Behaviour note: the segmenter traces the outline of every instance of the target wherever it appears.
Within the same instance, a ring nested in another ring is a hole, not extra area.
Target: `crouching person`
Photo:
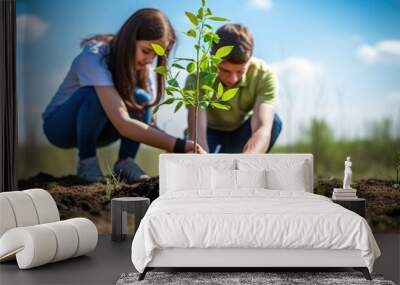
[[[226,103],[231,107],[228,111],[215,108],[209,108],[198,113],[198,142],[204,150],[211,153],[215,152],[228,153],[265,153],[270,151],[280,134],[282,126],[281,120],[275,112],[274,105],[277,93],[277,86],[276,79],[272,71],[263,60],[253,57],[253,37],[247,28],[239,24],[226,24],[217,30],[220,41],[212,46],[211,52],[215,53],[221,46],[235,46],[230,54],[224,58],[218,67],[218,75],[215,84],[215,90],[220,81],[225,89],[234,88],[239,88],[237,95]],[[194,125],[195,120],[193,107],[189,107],[188,114],[188,139],[194,139]],[[196,81],[195,76],[191,75],[186,79],[186,88],[194,89]]]

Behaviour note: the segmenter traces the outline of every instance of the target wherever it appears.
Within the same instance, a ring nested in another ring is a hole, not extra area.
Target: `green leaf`
[[[194,72],[196,68],[196,64],[194,62],[190,62],[187,66],[186,68],[187,72],[191,73]]]
[[[171,104],[175,101],[175,98],[169,98],[162,103],[163,104],[168,104],[166,105]]]
[[[219,43],[220,39],[219,35],[215,33],[214,32],[212,41],[217,44]]]
[[[206,12],[206,16],[208,16],[212,15],[212,12],[210,8],[207,8]]]
[[[219,98],[223,95],[224,89],[223,91],[223,86],[221,82],[219,82],[218,85],[217,94],[217,98]]]
[[[173,78],[176,80],[178,77],[181,71],[178,71]]]
[[[211,60],[215,65],[219,65],[217,64],[221,63],[222,59],[215,56],[213,56],[212,55]]]
[[[179,57],[175,58],[175,61],[190,61],[195,62],[195,60],[190,58],[182,58]]]
[[[205,12],[204,14],[204,10],[203,7],[202,7],[198,9],[197,17],[201,20],[203,19]]]
[[[184,94],[189,95],[187,96],[192,96],[192,97],[197,93],[193,90],[187,90],[187,88],[184,92]]]
[[[211,105],[214,107],[218,109],[229,110],[230,108],[230,106],[228,105],[221,104],[216,102],[212,102]]]
[[[197,33],[196,32],[194,29],[189,29],[191,30],[188,30],[185,34],[190,37],[196,38]]]
[[[206,58],[204,61],[203,59],[200,63],[200,70],[203,72],[207,71],[208,67],[208,62]]]
[[[205,2],[207,1],[203,0],[201,1],[202,3],[203,8],[205,6]]]
[[[172,66],[179,69],[185,69],[182,65],[175,63],[173,63]]]
[[[174,113],[175,113],[182,107],[183,103],[181,100],[180,103],[179,101],[175,107]]]
[[[229,19],[221,17],[215,16],[207,18],[214,21],[229,21]]]
[[[200,49],[200,45],[196,44],[195,43],[194,47],[198,52]]]
[[[200,60],[200,64],[199,66],[201,71],[204,72],[208,69],[208,57],[206,53],[203,53]]]
[[[227,101],[231,99],[237,94],[238,90],[238,88],[234,88],[230,89],[224,92],[221,99],[223,101]]]
[[[204,41],[207,42],[211,42],[218,43],[220,39],[218,35],[219,34],[217,34],[212,31],[205,33],[204,36]]]
[[[151,45],[155,53],[159,56],[163,56],[165,55],[165,51],[163,47],[157,44],[153,43]]]
[[[207,102],[201,102],[200,105],[201,108],[206,109],[208,108],[209,103]]]
[[[216,51],[215,56],[216,57],[218,58],[222,58],[228,55],[229,55],[232,50],[234,46],[224,46],[222,47],[221,47]]]
[[[173,93],[170,89],[166,88],[165,90],[166,90],[167,95],[172,96],[173,94]]]
[[[217,74],[215,73],[206,73],[205,77],[204,75],[204,80],[205,84],[207,84],[209,86],[214,86],[215,78],[216,80]]]
[[[208,24],[205,24],[203,25],[211,30],[213,30],[213,27],[212,26]]]
[[[168,95],[173,95],[173,92],[179,92],[179,89],[175,87],[171,86],[168,86],[165,88]]]
[[[209,32],[205,34],[204,33],[203,40],[204,38],[204,42],[211,42],[213,38],[213,32]]]
[[[169,81],[168,79],[168,84],[171,86],[179,88],[179,84],[177,80],[175,79],[170,79]]]
[[[193,14],[193,13],[186,11],[185,14],[191,23],[195,26],[199,25],[198,24],[198,20],[196,16],[196,15]]]
[[[153,114],[157,113],[161,104],[156,106],[152,109]]]
[[[205,90],[207,92],[214,92],[214,89],[209,86],[205,85],[202,85],[201,89]]]
[[[167,73],[167,68],[164,66],[156,66],[158,67],[154,68],[154,72],[164,75],[168,74]]]

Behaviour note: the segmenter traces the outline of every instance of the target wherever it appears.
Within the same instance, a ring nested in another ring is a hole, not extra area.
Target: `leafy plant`
[[[108,166],[110,174],[110,176],[106,178],[106,198],[110,201],[112,197],[115,192],[120,188],[121,184],[120,176],[115,174],[111,169],[110,166]]]
[[[229,111],[230,107],[226,102],[230,100],[237,94],[238,88],[234,88],[225,90],[221,82],[215,87],[215,83],[218,71],[218,65],[232,50],[234,46],[225,46],[221,47],[212,55],[210,52],[212,45],[219,42],[219,37],[208,22],[212,21],[221,22],[229,21],[228,19],[213,15],[211,9],[206,6],[206,0],[201,0],[201,6],[196,13],[186,11],[185,14],[191,24],[191,28],[184,33],[188,37],[194,39],[195,58],[186,58],[176,57],[171,62],[166,58],[166,66],[157,66],[154,71],[164,76],[166,80],[166,90],[167,98],[155,108],[153,112],[157,112],[159,107],[163,105],[176,103],[174,111],[175,113],[183,106],[193,106],[195,110],[195,118],[194,141],[197,145],[197,125],[199,108],[205,109],[210,107]],[[195,76],[196,80],[194,89],[181,87],[177,79],[179,75],[182,71]],[[167,57],[163,47],[153,42],[152,47],[157,56]]]
[[[400,168],[400,150],[397,154],[396,165],[395,164],[396,172],[396,183],[394,185],[395,188],[399,188],[400,186],[399,178]]]

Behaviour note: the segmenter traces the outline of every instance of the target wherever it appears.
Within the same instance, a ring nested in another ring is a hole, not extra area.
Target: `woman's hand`
[[[152,115],[152,119],[150,125],[151,126],[155,128],[160,130],[157,124],[157,115],[153,113]]]
[[[188,140],[187,142],[186,140],[185,151],[187,153],[194,153],[195,146],[194,141],[190,140]],[[202,154],[206,154],[207,152],[198,144],[196,144],[196,147],[197,153]]]

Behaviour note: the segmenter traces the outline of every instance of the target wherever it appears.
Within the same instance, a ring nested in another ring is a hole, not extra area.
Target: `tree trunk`
[[[197,139],[198,141],[197,135],[197,131],[198,115],[198,106],[196,106],[195,109],[195,119],[194,136],[194,152],[195,154],[199,153],[197,151]]]

